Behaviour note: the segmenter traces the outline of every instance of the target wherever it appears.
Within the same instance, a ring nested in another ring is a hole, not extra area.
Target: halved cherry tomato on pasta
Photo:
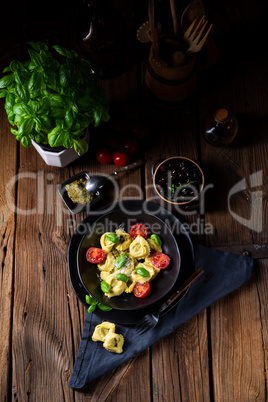
[[[130,230],[130,235],[133,240],[139,235],[145,238],[148,236],[148,232],[147,227],[143,224],[137,223],[132,226]]]
[[[86,258],[88,262],[97,264],[103,261],[105,257],[105,253],[101,248],[91,247],[87,250],[86,254]]]
[[[149,294],[150,290],[151,287],[149,282],[144,282],[146,283],[136,283],[133,290],[134,295],[139,298],[143,298],[147,296]]]
[[[165,254],[161,252],[157,252],[153,254],[151,258],[151,262],[155,267],[160,269],[164,269],[168,266],[170,262],[170,258]]]

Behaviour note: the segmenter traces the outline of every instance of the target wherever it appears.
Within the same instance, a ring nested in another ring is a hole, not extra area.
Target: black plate
[[[144,308],[161,301],[164,302],[177,280],[179,275],[181,262],[179,249],[176,241],[170,229],[163,221],[154,215],[142,212],[133,214],[133,209],[125,212],[118,207],[118,209],[103,215],[90,227],[88,233],[86,233],[79,246],[77,255],[78,261],[78,271],[82,282],[88,291],[88,293],[102,303],[114,309],[123,310],[134,310]],[[161,238],[163,242],[163,252],[170,257],[170,262],[169,266],[161,271],[151,283],[151,290],[146,298],[136,298],[133,293],[128,294],[124,293],[118,296],[109,299],[101,290],[100,285],[100,272],[96,264],[89,263],[86,259],[86,252],[89,247],[100,247],[100,238],[103,233],[108,232],[112,232],[122,226],[126,232],[130,233],[131,226],[137,223],[142,223],[148,228],[148,236],[154,233],[158,234]]]
[[[177,282],[171,290],[170,294],[176,291],[179,285],[183,283],[194,271],[194,254],[192,242],[186,230],[177,218],[166,209],[156,204],[149,202],[137,200],[131,200],[118,203],[113,206],[112,211],[122,207],[129,211],[129,210],[141,212],[145,208],[145,212],[154,215],[169,225],[178,244],[181,256],[181,269]],[[77,257],[79,246],[85,234],[85,229],[94,224],[97,219],[103,215],[102,209],[93,216],[88,216],[77,228],[70,241],[68,253],[68,265],[70,281],[74,291],[81,303],[88,307],[85,301],[85,297],[88,293],[80,278],[78,270]],[[151,307],[133,311],[113,310],[105,312],[97,308],[94,313],[106,320],[127,325],[132,325],[136,323],[146,314],[159,307],[159,303]],[[174,307],[174,305],[166,310],[162,315]],[[187,290],[177,302],[176,305],[186,293]]]

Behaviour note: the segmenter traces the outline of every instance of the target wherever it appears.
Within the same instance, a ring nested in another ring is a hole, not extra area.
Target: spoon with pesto
[[[100,176],[98,175],[92,176],[86,181],[85,185],[85,189],[90,193],[95,193],[101,189],[102,189],[106,182],[109,178],[116,177],[120,174],[139,167],[145,164],[146,160],[144,159],[140,159],[133,163],[124,167],[120,170],[113,173],[106,177],[104,176]]]

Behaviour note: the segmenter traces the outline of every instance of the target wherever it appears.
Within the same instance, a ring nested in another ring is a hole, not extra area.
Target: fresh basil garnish
[[[119,242],[119,239],[117,235],[112,233],[108,234],[106,234],[106,239],[116,244],[120,243]]]
[[[104,293],[108,293],[110,290],[110,286],[106,281],[102,281],[101,284],[101,289]]]
[[[121,256],[116,259],[115,264],[115,269],[119,269],[123,267],[126,263],[128,259],[128,255],[126,254],[122,254]]]
[[[129,278],[127,275],[120,273],[118,274],[117,274],[116,278],[120,280],[120,281],[127,282]]]
[[[162,241],[161,239],[158,235],[154,234],[153,233],[150,237],[151,239],[155,241],[156,244],[160,246],[162,245]]]
[[[144,268],[142,267],[138,267],[137,266],[136,271],[140,276],[144,277],[148,277],[150,275],[148,271]]]

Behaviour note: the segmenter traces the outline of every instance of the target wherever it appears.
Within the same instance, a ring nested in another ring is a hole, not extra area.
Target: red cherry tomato
[[[149,135],[149,128],[146,122],[142,121],[138,121],[140,122],[136,122],[133,128],[133,131],[137,138],[142,139],[144,139],[148,137]]]
[[[129,153],[125,152],[122,152],[118,151],[114,153],[113,158],[114,163],[118,166],[122,167],[126,166],[129,162],[130,161],[130,157]]]
[[[170,262],[170,258],[166,255],[165,254],[160,252],[157,252],[153,254],[151,258],[151,262],[155,267],[160,269],[164,269],[168,266]]]
[[[135,139],[125,139],[123,143],[123,149],[131,154],[133,154],[137,152],[139,148],[139,142]]]
[[[139,298],[143,298],[147,296],[149,294],[150,290],[151,287],[149,282],[146,282],[142,284],[140,283],[136,283],[133,290],[134,295]]]
[[[101,163],[104,164],[108,164],[112,162],[113,160],[113,154],[106,148],[99,148],[96,153],[97,160]]]
[[[101,248],[91,247],[87,250],[86,254],[86,258],[88,262],[92,263],[97,264],[103,261],[105,257],[105,253]]]
[[[130,235],[133,240],[139,235],[145,238],[148,236],[148,231],[146,226],[142,224],[138,223],[132,226],[130,230]]]

